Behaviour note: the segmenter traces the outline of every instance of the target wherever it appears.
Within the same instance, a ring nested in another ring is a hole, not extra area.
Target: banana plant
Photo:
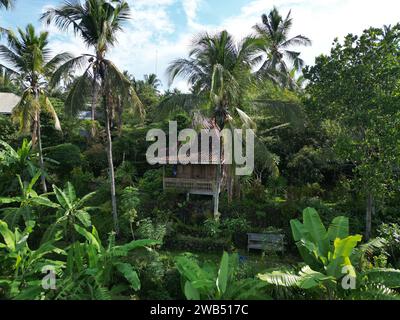
[[[50,266],[59,272],[65,263],[60,260],[49,259],[49,255],[65,255],[64,251],[56,247],[54,243],[60,239],[56,238],[51,241],[45,243],[35,250],[32,250],[28,244],[29,237],[33,231],[36,223],[32,221],[27,221],[25,230],[22,232],[16,227],[13,232],[9,227],[6,222],[0,220],[0,234],[4,241],[0,243],[0,298],[3,293],[6,298],[19,299],[39,299],[43,292],[42,283],[43,275],[42,273],[43,267]]]
[[[62,228],[67,239],[71,240],[75,243],[75,230],[74,225],[80,223],[83,227],[87,228],[91,226],[91,217],[89,211],[95,208],[85,206],[88,201],[95,195],[95,192],[89,193],[81,199],[77,198],[74,186],[69,181],[63,190],[54,185],[52,187],[58,203],[54,205],[58,208],[56,215],[57,220],[49,229],[46,233],[45,239],[51,238],[56,231],[60,228]]]
[[[35,172],[37,171],[37,168],[32,161],[33,156],[32,147],[32,142],[24,139],[21,146],[17,150],[4,141],[0,140],[0,146],[3,148],[0,152],[0,162],[2,167],[6,167],[8,172],[17,172],[22,173],[26,171],[30,177],[33,177]]]
[[[336,217],[327,230],[323,224],[317,211],[311,208],[303,210],[303,223],[297,220],[291,220],[292,233],[300,254],[306,264],[298,274],[276,271],[258,275],[259,279],[271,285],[286,287],[294,287],[306,290],[322,289],[329,299],[340,298],[351,298],[357,296],[362,296],[364,292],[368,292],[371,296],[373,291],[377,297],[389,296],[398,297],[392,289],[400,288],[400,270],[386,269],[373,269],[363,270],[360,262],[366,251],[382,244],[382,240],[376,239],[369,243],[357,247],[362,239],[361,235],[349,236],[349,219],[345,217]],[[348,290],[343,289],[343,281],[346,276],[354,280],[355,286]]]
[[[349,236],[349,218],[341,216],[335,218],[327,230],[321,220],[317,211],[312,208],[308,208],[303,211],[303,224],[298,220],[292,220],[290,221],[293,236],[300,254],[306,263],[315,270],[325,273],[329,276],[335,277],[339,277],[343,275],[342,271],[344,267],[352,271],[353,266],[350,258],[354,249],[362,239],[361,235]]]
[[[34,187],[41,175],[38,171],[31,180],[30,182],[23,182],[19,174],[17,177],[20,189],[20,195],[15,197],[0,197],[0,205],[19,204],[19,207],[7,207],[0,210],[5,213],[3,219],[8,222],[11,227],[16,226],[20,221],[22,217],[25,222],[33,220],[35,211],[34,212],[34,208],[39,207],[57,208],[57,204],[48,199],[46,195],[38,195],[34,189]]]
[[[202,268],[194,258],[183,255],[176,258],[176,266],[182,277],[183,283],[183,290],[185,295],[188,300],[242,300],[267,298],[261,293],[261,289],[266,286],[256,279],[251,278],[242,280],[235,279],[235,271],[237,270],[239,258],[237,254],[230,255],[224,251],[218,270],[216,270],[215,265],[205,264]]]
[[[60,289],[52,299],[102,299],[121,298],[121,292],[127,292],[138,291],[141,287],[139,276],[134,266],[133,266],[125,260],[132,251],[161,244],[153,240],[143,240],[133,241],[124,245],[115,245],[115,233],[110,234],[107,246],[103,246],[96,229],[93,225],[91,233],[78,225],[74,225],[75,230],[85,239],[84,243],[76,242],[67,249],[68,253],[66,267],[63,272]],[[115,281],[116,276],[125,279],[125,284],[121,281]]]

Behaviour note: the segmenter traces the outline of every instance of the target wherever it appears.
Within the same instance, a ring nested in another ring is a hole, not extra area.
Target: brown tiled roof
[[[221,146],[221,151],[216,150],[212,150],[211,144],[210,142],[209,154],[207,158],[207,155],[201,152],[201,138],[200,132],[197,140],[198,146],[197,150],[200,151],[195,154],[190,155],[190,150],[188,150],[187,157],[192,156],[197,159],[199,164],[219,164],[220,160],[223,164],[224,160],[223,153],[223,149]],[[218,139],[220,141],[221,136],[219,127],[215,122],[210,119],[204,118],[196,119],[196,123],[201,126],[199,126],[201,130],[206,131],[215,135]],[[166,148],[165,152],[167,156],[161,162],[168,163],[180,163],[176,151],[174,155],[170,155],[170,149]],[[179,143],[178,148],[179,152],[179,148],[185,143]],[[196,141],[193,141],[192,144],[194,145]],[[201,122],[198,121],[201,120]]]

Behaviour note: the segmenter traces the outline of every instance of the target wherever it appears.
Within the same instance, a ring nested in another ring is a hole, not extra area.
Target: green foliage
[[[0,115],[0,140],[3,141],[9,141],[14,138],[17,130],[16,129],[10,118],[11,117],[3,116],[5,115]]]
[[[18,187],[16,179],[15,180],[16,175],[20,175],[23,180],[28,180],[32,178],[35,174],[37,172],[37,168],[35,162],[33,162],[35,155],[32,149],[32,142],[28,142],[28,140],[24,139],[21,146],[19,148],[15,149],[10,145],[4,141],[0,141],[0,145],[2,148],[0,152],[0,175],[2,178],[0,182],[0,192],[7,191],[14,191]]]
[[[381,242],[376,240],[356,248],[362,237],[359,235],[349,236],[349,222],[347,217],[336,217],[327,231],[315,209],[308,208],[303,211],[303,224],[297,220],[291,220],[292,233],[300,254],[306,264],[298,274],[276,271],[259,275],[260,279],[272,285],[287,287],[294,287],[306,290],[318,290],[329,298],[342,298],[349,299],[362,296],[366,288],[375,287],[381,287],[381,296],[396,298],[397,294],[390,290],[397,288],[400,284],[399,270],[384,269],[380,268],[363,269],[362,258],[371,248],[379,246]],[[348,290],[343,285],[345,275],[354,280],[354,286]]]
[[[124,260],[131,252],[139,249],[158,244],[158,241],[148,240],[143,240],[135,241],[122,245],[115,245],[115,235],[111,234],[109,238],[107,246],[103,246],[95,227],[92,227],[92,232],[88,232],[82,227],[75,225],[75,229],[85,240],[84,244],[77,242],[71,245],[68,251],[68,256],[66,266],[59,287],[60,288],[52,299],[101,299],[122,298],[122,292],[126,292],[139,291],[141,284],[137,272],[133,266]],[[116,283],[116,278],[125,280]]]
[[[138,238],[143,239],[154,239],[162,243],[167,231],[167,227],[165,223],[154,223],[150,218],[146,218],[137,222],[138,227],[137,228],[136,233],[135,233]]]
[[[65,255],[64,251],[55,247],[55,243],[59,238],[55,238],[40,245],[36,250],[32,250],[28,244],[29,239],[35,226],[35,222],[29,220],[26,224],[25,230],[21,232],[18,228],[12,231],[4,221],[0,220],[0,234],[4,240],[0,244],[0,297],[11,299],[31,300],[36,299],[40,299],[44,292],[41,279],[43,278],[42,269],[47,266],[51,266],[59,273],[64,264],[61,260],[54,260],[54,255],[59,256]]]
[[[400,33],[400,24],[386,29],[370,28],[364,31],[360,37],[350,34],[341,43],[337,38],[329,56],[323,55],[317,58],[314,66],[306,68],[305,76],[309,83],[307,87],[308,98],[306,104],[313,121],[323,129],[330,139],[330,145],[339,158],[350,166],[354,177],[352,182],[359,195],[367,199],[366,234],[369,238],[371,231],[371,218],[376,204],[390,195],[397,186],[397,167],[399,160],[398,142],[400,137],[398,128],[399,124],[399,114],[398,110],[399,96],[398,77],[400,73],[400,62],[393,57],[399,53]]]
[[[82,160],[83,160],[78,146],[68,143],[67,144],[63,144],[52,147],[47,148],[43,151],[47,157],[57,162],[56,169],[58,175],[63,178],[70,174],[74,168],[81,167],[83,163]]]
[[[181,273],[183,281],[182,285],[185,296],[189,300],[237,300],[260,299],[265,298],[262,294],[263,283],[255,279],[250,278],[242,280],[236,280],[235,275],[239,261],[237,254],[230,255],[224,251],[219,267],[212,264],[205,264],[201,267],[198,263],[192,256],[187,256],[183,255],[176,258],[176,265],[179,272]]]
[[[86,159],[89,163],[90,164],[90,168],[94,174],[95,176],[99,176],[102,172],[107,166],[107,156],[105,151],[103,145],[99,144],[92,144],[84,153],[84,155]]]
[[[173,234],[168,235],[165,246],[170,249],[185,251],[196,252],[220,252],[224,250],[230,250],[232,245],[230,238],[212,238],[204,236],[200,237],[193,236],[189,235],[185,235],[173,233]]]
[[[400,225],[393,223],[391,224],[383,224],[378,228],[378,233],[380,237],[386,240],[386,245],[385,245],[387,252],[389,256],[389,261],[393,267],[399,268],[400,266]]]
[[[79,224],[86,228],[90,227],[92,225],[91,218],[89,211],[94,208],[86,207],[86,203],[96,194],[94,193],[88,194],[81,199],[77,198],[74,186],[69,181],[63,190],[54,185],[52,186],[58,203],[54,205],[58,209],[56,213],[56,220],[49,229],[48,232],[47,237],[51,238],[57,230],[61,229],[67,239],[72,239],[73,243],[75,239],[75,225]]]
[[[4,220],[8,222],[12,228],[13,227],[18,226],[22,217],[25,223],[34,219],[37,213],[34,208],[42,207],[55,208],[58,206],[55,204],[44,195],[38,195],[34,189],[34,187],[40,177],[41,173],[37,172],[30,182],[22,181],[21,177],[17,176],[20,188],[20,195],[13,197],[0,197],[0,205],[18,204],[20,206],[16,207],[14,206],[1,209],[4,214]]]

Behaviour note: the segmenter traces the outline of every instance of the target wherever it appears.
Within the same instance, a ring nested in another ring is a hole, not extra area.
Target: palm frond
[[[55,123],[55,129],[59,131],[61,131],[61,124],[58,117],[57,113],[54,108],[50,100],[47,96],[43,95],[41,95],[41,104],[44,108],[52,117]]]
[[[206,104],[208,100],[204,95],[188,94],[174,94],[162,100],[159,105],[159,114],[156,116],[161,118],[173,112],[180,110],[186,111],[190,114],[192,114]]]
[[[63,52],[63,53],[58,54],[55,56],[48,62],[46,64],[44,67],[44,71],[45,75],[50,77],[55,71],[61,65],[67,61],[71,60],[73,57],[73,55],[67,52]]]
[[[284,48],[286,48],[290,46],[310,46],[312,45],[312,41],[308,38],[304,36],[300,35],[298,35],[284,42],[283,42],[281,46]]]
[[[69,72],[74,71],[74,72],[82,68],[88,63],[88,59],[93,56],[86,54],[85,54],[78,57],[72,58],[71,59],[60,66],[53,72],[49,85],[53,88],[57,86],[60,82],[63,76]]]
[[[303,129],[305,121],[305,116],[299,104],[294,102],[286,101],[279,101],[268,99],[257,99],[253,102],[260,108],[264,108],[276,117],[282,122],[286,124],[286,123],[290,123],[294,127],[298,129]]]
[[[65,102],[65,110],[67,114],[72,116],[76,115],[80,111],[86,109],[86,105],[90,94],[92,89],[92,84],[90,71],[90,67],[88,67],[82,76],[78,77],[72,85],[72,86]]]
[[[141,101],[131,83],[127,77],[120,71],[118,69],[110,60],[104,60],[107,64],[107,80],[111,88],[121,96],[125,105],[138,112],[143,119],[145,113],[143,105]]]
[[[275,271],[271,273],[259,274],[258,277],[259,279],[268,283],[272,285],[286,287],[297,287],[299,282],[300,282],[301,278],[300,276],[290,273],[278,271]]]
[[[13,120],[19,123],[20,133],[26,133],[30,132],[32,122],[34,118],[36,113],[40,112],[40,103],[35,98],[32,91],[28,89],[24,91],[24,92],[19,103],[17,105],[13,110],[12,116]]]
[[[64,5],[59,8],[60,9],[52,8],[48,9],[47,11],[43,13],[40,19],[45,22],[49,25],[53,22],[59,29],[65,31],[72,25],[74,32],[77,33],[79,32],[84,33],[84,31],[79,23],[79,22],[82,17],[82,13],[85,11],[79,0],[72,0],[70,1],[66,1]]]
[[[0,10],[2,6],[3,7],[6,9],[10,9],[12,8],[14,4],[14,0],[0,0]]]

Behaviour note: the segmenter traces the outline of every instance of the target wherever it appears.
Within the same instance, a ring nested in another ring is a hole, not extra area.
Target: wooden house
[[[167,150],[167,156],[164,162],[168,164],[164,166],[163,185],[164,190],[172,190],[186,194],[188,199],[190,194],[197,195],[213,196],[214,215],[218,217],[219,197],[220,193],[226,189],[226,183],[227,169],[224,161],[222,149],[218,150],[214,150],[210,147],[208,158],[200,151],[195,155],[186,154],[198,159],[197,164],[180,164],[176,156],[170,156]],[[202,129],[213,131],[220,141],[220,130],[216,124],[209,120],[204,120]],[[199,133],[198,146],[197,150],[201,150],[201,138]],[[176,164],[169,164],[171,163],[178,163]]]

